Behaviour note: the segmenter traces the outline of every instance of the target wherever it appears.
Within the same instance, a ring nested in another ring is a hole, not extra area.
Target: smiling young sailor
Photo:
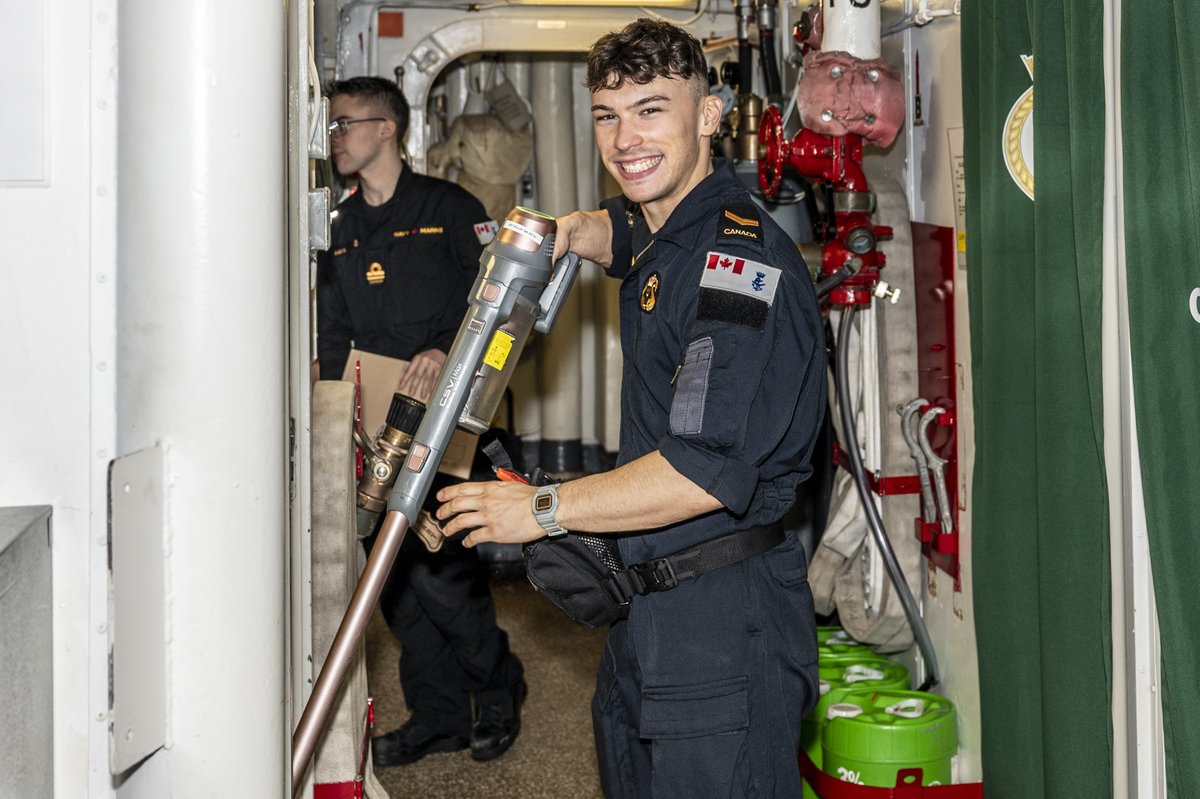
[[[728,163],[711,159],[709,146],[723,107],[708,91],[704,57],[697,40],[669,23],[640,20],[598,41],[587,56],[597,149],[625,196],[605,203],[602,211],[574,213],[559,220],[556,255],[569,249],[599,263],[619,280],[623,357],[620,452],[616,469],[543,489],[511,483],[463,484],[439,492],[446,535],[475,527],[465,541],[531,541],[566,531],[613,535],[626,566],[620,577],[630,596],[627,617],[612,625],[598,677],[593,716],[602,783],[607,796],[793,796],[801,793],[797,759],[801,719],[817,700],[815,628],[803,549],[779,524],[809,472],[809,458],[825,405],[823,335],[813,287],[795,245],[753,202]]]

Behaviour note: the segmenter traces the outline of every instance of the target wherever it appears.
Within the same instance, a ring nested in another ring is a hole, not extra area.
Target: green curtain
[[[974,607],[980,666],[984,787],[988,799],[1097,798],[1111,796],[1111,653],[1107,497],[1104,472],[1100,351],[1104,109],[1102,3],[1064,0],[976,0],[962,5],[962,37],[967,210],[967,259],[975,420],[975,463],[971,510]],[[1020,190],[1020,135],[1028,107],[1019,103],[1029,86],[1036,85],[1032,161],[1035,201]],[[1032,75],[1021,57],[1033,55]]]
[[[1200,4],[1193,0],[1124,1],[1121,22],[1121,85],[1126,253],[1128,276],[1130,338],[1138,441],[1162,653],[1161,703],[1163,707],[1168,795],[1182,799],[1200,796],[1200,681],[1196,664],[1200,656],[1200,624],[1194,591],[1200,576],[1200,502],[1196,501],[1200,472],[1200,324],[1192,295],[1200,286]]]

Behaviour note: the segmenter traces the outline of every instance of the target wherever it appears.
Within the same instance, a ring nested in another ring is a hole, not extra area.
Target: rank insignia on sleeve
[[[493,220],[485,220],[474,225],[474,231],[479,241],[482,245],[486,245],[492,241],[498,233],[499,227],[498,223]]]
[[[649,276],[643,286],[640,301],[641,310],[647,313],[652,312],[656,304],[657,294],[660,287],[660,279],[659,275],[656,271]]]
[[[719,252],[708,252],[701,278],[698,309],[698,318],[736,324],[762,331],[780,279],[781,271],[765,264]]]
[[[718,244],[738,241],[743,243],[749,241],[757,243],[762,243],[762,228],[758,209],[752,206],[733,205],[724,207],[721,212],[717,240]]]

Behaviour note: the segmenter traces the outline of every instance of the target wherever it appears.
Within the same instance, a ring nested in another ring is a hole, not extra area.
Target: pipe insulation
[[[864,60],[877,59],[881,57],[880,2],[869,2],[862,5],[852,2],[837,2],[833,0],[823,0],[823,31],[820,49],[824,52],[843,52]]]
[[[605,277],[593,262],[584,262],[573,290],[579,295],[581,306],[581,324],[578,342],[581,368],[580,437],[585,453],[597,447],[603,430],[604,377],[602,372],[601,343],[604,335],[603,320],[599,315],[598,294]],[[596,209],[601,199],[598,195],[598,157],[591,118],[591,92],[585,87],[586,65],[581,59],[571,64],[574,105],[573,112],[576,160],[575,179],[577,188],[576,209]]]
[[[287,323],[287,185],[286,6],[280,3],[245,4],[232,0],[177,5],[148,0],[128,0],[119,6],[119,71],[117,343],[117,443],[119,455],[160,444],[165,453],[163,540],[166,626],[166,745],[126,774],[120,788],[125,799],[200,799],[213,796],[283,796],[286,782],[285,577],[288,494]]]
[[[510,433],[520,438],[522,443],[521,460],[525,469],[530,471],[539,457],[542,422],[538,392],[537,366],[541,345],[540,338],[532,341],[523,354],[510,380],[508,400],[511,404],[511,416],[514,422]],[[531,57],[527,54],[507,54],[504,63],[505,74],[516,90],[519,96],[532,106],[532,68]],[[536,180],[532,186],[532,194],[525,203],[530,207],[543,208],[537,195]],[[536,173],[536,161],[530,173]]]
[[[579,344],[581,325],[581,299],[578,292],[572,292],[561,311],[553,331],[542,340],[539,380],[541,404],[542,436],[539,463],[546,471],[557,473],[582,472],[580,407],[581,403],[581,354]],[[575,134],[572,115],[562,111],[573,108],[572,64],[558,55],[533,57],[531,83],[533,108],[542,112],[535,114],[535,161],[539,209],[556,217],[577,209]]]

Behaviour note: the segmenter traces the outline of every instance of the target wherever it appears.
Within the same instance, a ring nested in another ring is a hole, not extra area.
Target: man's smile
[[[635,176],[643,174],[658,166],[663,161],[663,155],[646,157],[631,160],[622,160],[617,162],[617,164],[624,175]]]

